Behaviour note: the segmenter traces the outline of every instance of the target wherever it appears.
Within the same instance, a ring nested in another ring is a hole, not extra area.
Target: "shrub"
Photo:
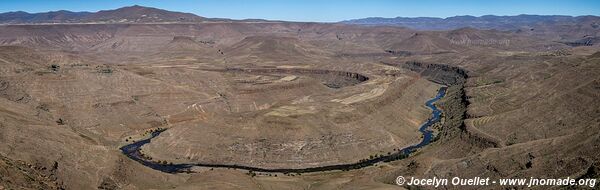
[[[55,122],[59,125],[64,125],[65,124],[63,119],[61,118],[60,118]]]
[[[102,68],[102,70],[101,68],[99,72],[102,73],[108,73],[109,74],[113,72],[111,68]]]
[[[50,69],[53,71],[58,71],[60,67],[59,65],[53,64],[50,66]]]

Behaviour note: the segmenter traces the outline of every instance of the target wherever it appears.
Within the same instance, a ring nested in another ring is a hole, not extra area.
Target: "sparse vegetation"
[[[175,14],[170,21],[187,23],[144,23],[163,19],[162,10],[133,7],[132,16],[104,11],[101,21],[121,24],[44,23],[6,24],[0,26],[0,89],[0,151],[0,184],[34,185],[54,181],[71,189],[183,189],[206,185],[216,189],[241,187],[249,189],[271,188],[356,189],[383,188],[399,175],[425,178],[481,175],[493,178],[516,177],[597,177],[598,167],[599,80],[600,52],[597,43],[597,31],[591,29],[598,18],[587,16],[564,25],[564,21],[536,22],[535,29],[524,27],[501,31],[507,24],[484,30],[477,29],[478,22],[472,22],[472,27],[446,31],[429,31],[395,27],[366,27],[341,24],[222,20],[203,18],[197,23],[191,22],[187,14]],[[423,105],[441,86],[448,86],[446,97],[434,104],[443,111],[441,121],[428,128],[433,132],[432,143],[417,150],[411,148],[422,134],[417,130],[432,111]],[[489,40],[510,41],[510,47],[499,44],[476,44]],[[14,160],[32,161],[31,165],[19,164]],[[57,12],[56,20],[64,17],[63,12]],[[528,15],[521,18],[537,20],[535,16]],[[42,186],[31,189],[53,189]]]
[[[110,66],[104,65],[100,66],[96,66],[96,69],[98,73],[109,74],[113,73],[113,69]]]
[[[247,172],[247,176],[248,175],[252,177],[255,177],[257,175],[254,171],[250,170]]]
[[[98,71],[101,73],[105,73],[109,74],[113,72],[114,71],[110,68],[103,68]]]

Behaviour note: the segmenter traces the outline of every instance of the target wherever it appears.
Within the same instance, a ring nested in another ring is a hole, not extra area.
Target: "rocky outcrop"
[[[8,100],[20,103],[27,103],[31,100],[31,96],[25,92],[17,88],[8,81],[2,80],[0,78],[0,97],[8,99]]]
[[[317,79],[322,80],[324,85],[330,88],[340,88],[355,85],[363,82],[369,80],[369,77],[358,73],[349,72],[345,71],[327,70],[309,69],[293,69],[271,68],[228,68],[224,69],[214,69],[209,71],[228,72],[240,72],[247,73],[268,74],[272,74],[276,73],[285,74],[304,75],[312,77]]]
[[[56,178],[54,171],[58,166],[57,162],[52,168],[40,168],[28,163],[22,161],[14,160],[8,158],[0,154],[0,189],[55,189],[59,190],[64,188],[60,182]]]
[[[458,67],[441,64],[432,64],[413,61],[411,62],[407,62],[402,66],[408,69],[420,73],[424,77],[431,81],[439,84],[443,84],[449,86],[457,85],[461,85],[465,83],[468,76],[468,72],[463,69]]]
[[[584,46],[592,46],[597,43],[600,39],[600,37],[588,37],[590,36],[583,38],[578,40],[565,42],[562,42],[563,44],[568,45],[573,47]]]

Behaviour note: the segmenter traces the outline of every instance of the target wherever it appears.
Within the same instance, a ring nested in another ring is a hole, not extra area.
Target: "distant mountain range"
[[[580,16],[576,17],[555,15],[533,15],[501,16],[487,15],[482,17],[468,16],[459,16],[444,18],[424,17],[406,18],[408,17],[385,18],[375,17],[343,21],[339,23],[372,26],[399,26],[419,30],[451,30],[468,27],[479,29],[489,29],[506,30],[538,36],[551,36],[558,39],[566,38],[588,40],[588,38],[598,36],[600,32],[600,16]],[[112,10],[106,10],[95,12],[73,12],[64,10],[41,13],[14,12],[0,13],[0,24],[30,24],[53,23],[169,23],[173,22],[182,23],[189,23],[219,21],[236,22],[272,22],[272,21],[257,19],[237,20],[214,18],[206,18],[190,13],[177,12],[135,5]]]
[[[208,19],[189,13],[174,12],[160,9],[140,6],[134,5],[136,6],[125,7],[113,10],[109,10],[94,12],[73,12],[64,10],[41,13],[28,13],[23,11],[2,13],[0,15],[0,23],[7,24],[45,23],[92,23],[96,22],[109,23],[140,23],[163,22],[200,22]]]
[[[579,17],[556,15],[528,15],[506,16],[485,15],[480,17],[470,16],[457,16],[445,18],[425,17],[416,17],[412,18],[406,17],[387,18],[375,17],[343,21],[340,23],[375,26],[398,26],[421,30],[450,30],[468,27],[482,29],[516,30],[523,29],[532,29],[541,26],[571,25],[584,23],[595,29],[599,29],[600,23],[600,17],[596,16],[577,16]]]

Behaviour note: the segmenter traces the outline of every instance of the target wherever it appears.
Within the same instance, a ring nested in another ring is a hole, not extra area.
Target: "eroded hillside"
[[[418,32],[403,28],[354,26],[337,24],[293,23],[233,23],[155,24],[17,25],[0,26],[0,111],[0,172],[5,187],[85,189],[197,189],[200,184],[203,188],[300,189],[397,188],[393,181],[398,175],[415,176],[564,177],[597,176],[599,163],[598,147],[600,68],[597,46],[573,47],[556,41],[533,38],[517,33],[463,29],[452,31]],[[145,159],[167,165],[194,163],[239,165],[273,169],[282,168],[294,169],[353,163],[388,155],[420,142],[422,138],[419,128],[432,114],[425,102],[434,97],[441,86],[448,86],[446,96],[437,104],[443,111],[442,122],[434,125],[435,141],[403,159],[348,171],[339,170],[299,174],[265,173],[223,168],[195,167],[192,173],[165,173],[145,166],[123,155],[118,148],[148,138],[156,130],[166,130],[140,149]],[[493,39],[500,43],[463,43],[459,39]]]

